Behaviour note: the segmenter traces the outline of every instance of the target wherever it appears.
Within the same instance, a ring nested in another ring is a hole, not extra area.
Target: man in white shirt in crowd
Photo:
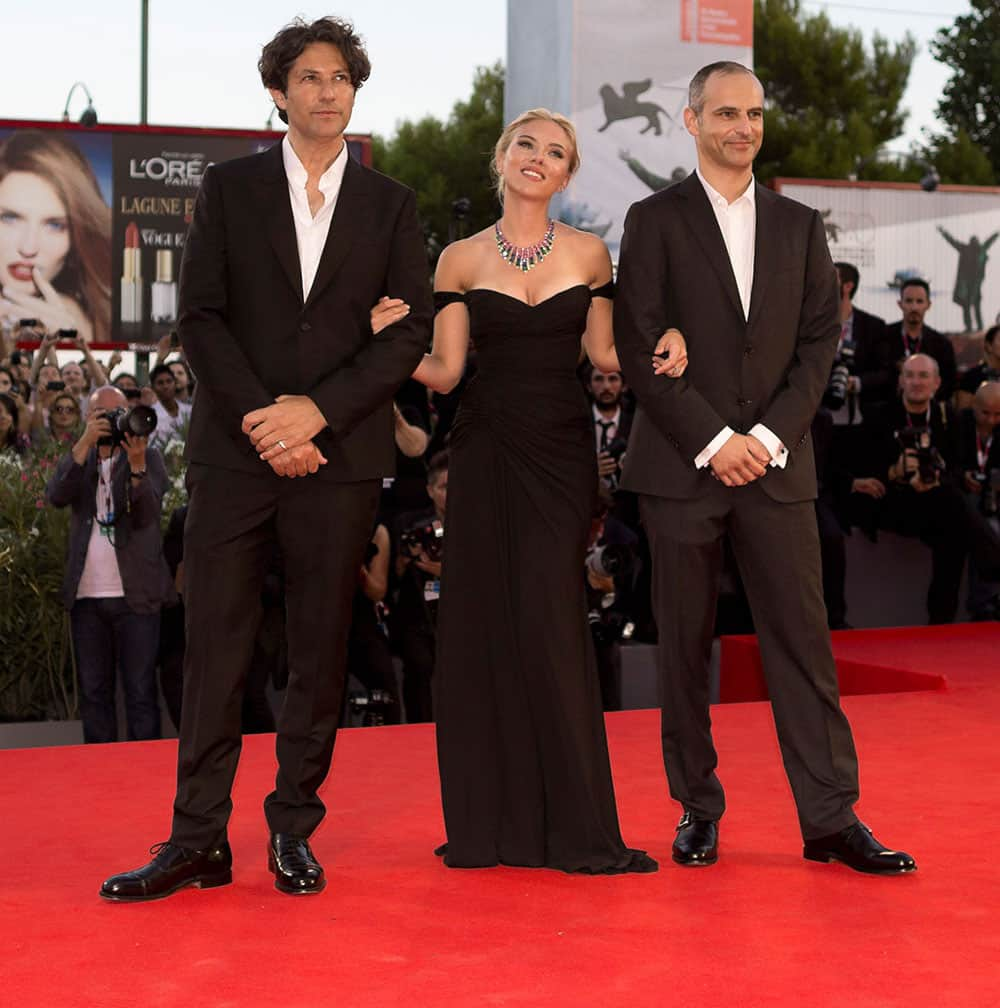
[[[157,416],[157,426],[152,442],[160,447],[172,439],[184,441],[192,409],[191,403],[181,402],[177,397],[177,386],[175,376],[170,364],[159,364],[150,372],[150,384],[156,396],[156,401],[152,406]]]
[[[595,367],[591,367],[588,387],[591,399],[595,433],[595,444],[598,455],[598,469],[600,477],[612,490],[616,488],[622,454],[631,428],[632,412],[625,407],[624,394],[627,387],[620,372],[604,372]]]

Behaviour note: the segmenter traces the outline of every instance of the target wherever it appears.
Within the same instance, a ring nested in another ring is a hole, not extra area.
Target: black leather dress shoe
[[[695,867],[712,865],[718,860],[718,821],[693,818],[690,813],[684,812],[677,827],[677,835],[672,847],[672,860],[683,866]]]
[[[102,885],[100,894],[105,900],[120,902],[136,902],[163,898],[190,884],[198,888],[208,888],[226,885],[232,882],[232,857],[229,845],[225,842],[204,850],[188,849],[165,841],[149,849],[154,858],[147,864],[135,870],[110,877]]]
[[[856,871],[873,874],[886,875],[913,872],[917,867],[912,856],[902,851],[890,850],[877,841],[868,827],[859,821],[837,833],[805,842],[803,855],[806,859],[821,862],[840,861]]]
[[[294,895],[319,893],[324,889],[326,883],[323,869],[314,856],[306,839],[289,834],[273,833],[270,838],[268,850],[268,868],[275,876],[275,888],[282,892]]]

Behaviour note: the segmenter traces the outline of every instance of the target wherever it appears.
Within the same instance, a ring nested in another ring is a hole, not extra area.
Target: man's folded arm
[[[321,379],[307,394],[319,408],[335,436],[342,437],[383,403],[389,400],[412,373],[429,345],[433,313],[430,289],[429,266],[413,193],[408,192],[397,217],[385,282],[385,295],[403,300],[411,308],[405,318],[375,334],[352,359]]]
[[[659,337],[674,324],[667,301],[668,293],[667,266],[661,248],[662,238],[650,221],[647,209],[637,205],[630,209],[625,222],[616,285],[614,316],[615,345],[623,370],[643,409],[663,435],[679,446],[683,454],[693,462],[727,426],[715,410],[684,376],[673,380],[652,371],[652,355]],[[689,356],[698,351],[689,345]]]

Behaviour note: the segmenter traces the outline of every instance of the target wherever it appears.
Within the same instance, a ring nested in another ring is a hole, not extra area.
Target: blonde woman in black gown
[[[438,392],[452,389],[462,374],[470,338],[476,347],[478,374],[466,390],[451,435],[449,493],[434,687],[438,753],[447,844],[439,850],[449,867],[542,866],[587,873],[650,872],[658,865],[643,852],[626,848],[619,829],[600,696],[584,597],[584,556],[598,485],[590,408],[575,373],[582,344],[595,366],[619,371],[611,330],[612,265],[602,240],[548,218],[549,200],[567,185],[578,165],[575,132],[566,118],[538,108],[520,115],[502,134],[495,151],[495,167],[504,212],[497,225],[448,247],[441,255],[435,279],[437,309],[433,351],[425,357],[413,376]],[[650,366],[665,374],[681,374],[686,360],[682,337],[673,329],[656,349],[672,351],[665,362],[654,359]]]

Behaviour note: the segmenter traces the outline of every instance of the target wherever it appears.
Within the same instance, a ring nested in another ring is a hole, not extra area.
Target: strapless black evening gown
[[[592,296],[611,296],[611,285],[594,291],[581,283],[534,306],[490,289],[437,293],[438,309],[459,299],[467,304],[479,371],[464,394],[452,432],[435,687],[435,720],[447,844],[441,851],[450,867],[546,866],[570,872],[610,873],[656,870],[655,861],[623,844],[617,816],[598,678],[586,615],[584,557],[597,489],[595,445],[589,405],[575,371]]]

